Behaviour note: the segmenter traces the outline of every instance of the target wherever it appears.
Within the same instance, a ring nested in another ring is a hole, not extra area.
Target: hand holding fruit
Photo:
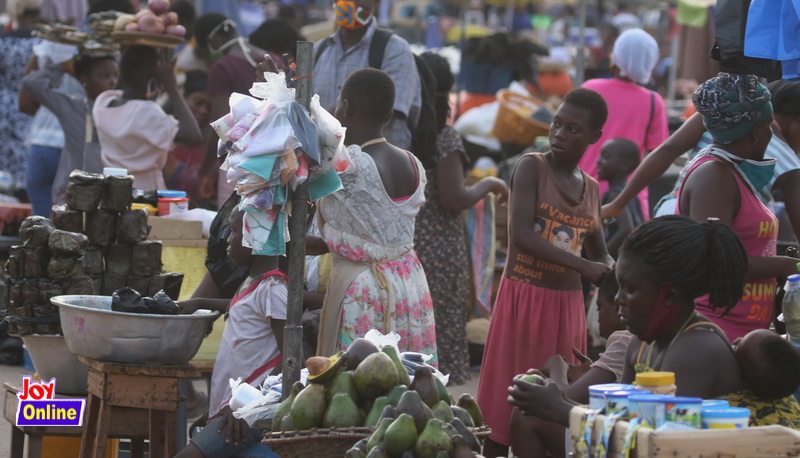
[[[533,377],[537,383],[533,383],[523,380],[519,375],[513,379],[513,386],[508,388],[508,402],[519,409],[525,416],[534,416],[564,425],[568,424],[569,412],[573,405],[564,395],[558,385],[546,379],[539,380],[538,375],[528,375],[524,377]]]

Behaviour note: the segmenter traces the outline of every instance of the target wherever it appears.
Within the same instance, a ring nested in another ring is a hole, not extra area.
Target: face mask
[[[762,161],[746,160],[737,165],[742,174],[748,179],[757,192],[764,188],[768,184],[772,181],[774,174],[774,170],[776,165],[777,159],[767,159]]]
[[[652,308],[646,331],[643,335],[636,336],[641,340],[649,343],[655,340],[657,336],[667,331],[674,326],[678,318],[680,310],[679,304],[673,304],[669,306],[664,305],[669,286],[662,286],[657,299]]]
[[[218,48],[213,48],[210,43],[211,39],[218,33],[221,32],[228,34],[232,29],[236,29],[236,24],[230,20],[225,20],[215,27],[208,35],[208,39],[209,59],[213,62],[218,60],[224,56],[223,52],[226,48],[235,43],[235,39],[228,42]]]
[[[364,27],[372,16],[372,11],[356,6],[355,2],[351,0],[338,0],[334,2],[334,9],[337,27],[338,26],[345,29],[354,30]]]
[[[743,159],[719,148],[713,147],[710,152],[715,156],[718,157],[735,166],[745,180],[751,187],[754,194],[758,193],[767,185],[772,182],[777,159],[773,158],[766,159],[759,161],[748,159]]]

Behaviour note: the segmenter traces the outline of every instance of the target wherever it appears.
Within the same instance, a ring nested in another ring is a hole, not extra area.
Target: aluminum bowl
[[[87,387],[88,367],[78,361],[76,355],[69,350],[63,336],[57,335],[34,335],[21,336],[26,349],[29,353],[35,369],[42,380],[48,381],[52,378],[56,378],[56,391],[61,394],[82,395],[87,395]]]
[[[99,360],[124,363],[135,363],[186,364],[197,352],[205,336],[210,322],[220,314],[216,311],[199,310],[190,315],[137,314],[111,311],[111,296],[77,295],[52,297],[51,302],[59,308],[62,330],[69,350],[77,355]]]

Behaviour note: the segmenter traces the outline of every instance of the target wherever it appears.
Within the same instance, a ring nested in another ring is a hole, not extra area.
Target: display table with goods
[[[616,421],[610,416],[599,414],[581,405],[571,409],[570,418],[569,439],[572,445],[572,457],[634,457],[638,458],[723,456],[730,457],[774,457],[797,456],[800,452],[800,432],[783,426],[774,425],[770,426],[735,428],[728,425],[719,429],[657,430],[636,421],[631,422],[622,420]]]

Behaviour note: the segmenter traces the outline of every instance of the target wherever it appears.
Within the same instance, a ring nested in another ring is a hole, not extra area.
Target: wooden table
[[[22,458],[26,436],[28,441],[28,457],[37,458],[41,456],[43,438],[47,436],[56,437],[82,437],[85,427],[67,426],[16,426],[16,414],[19,401],[16,393],[21,390],[21,386],[5,382],[4,405],[3,414],[5,419],[12,425],[10,445],[10,458]],[[121,438],[132,439],[132,457],[143,457],[143,440],[148,438],[148,415],[147,411],[125,407],[113,407],[107,437],[112,439]],[[56,398],[83,398],[79,396],[57,394]]]
[[[89,367],[87,413],[85,419],[80,454],[81,458],[102,457],[105,451],[106,440],[110,435],[110,426],[119,415],[115,409],[119,407],[133,408],[148,415],[148,436],[150,443],[150,458],[158,458],[173,455],[186,444],[184,427],[177,428],[177,424],[186,425],[185,412],[186,388],[188,379],[201,377],[201,370],[191,365],[140,365],[105,362],[79,356],[78,359]]]

